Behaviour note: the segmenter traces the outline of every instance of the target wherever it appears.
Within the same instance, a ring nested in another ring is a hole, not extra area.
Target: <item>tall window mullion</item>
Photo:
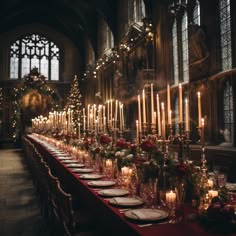
[[[221,58],[222,68],[223,72],[225,70],[232,69],[232,52],[231,25],[231,17],[230,0],[219,0],[220,21],[220,29],[221,49]]]
[[[178,46],[177,29],[177,21],[175,20],[173,24],[172,31],[172,43],[173,53],[172,51],[173,55],[173,61],[174,77],[174,84],[178,84],[179,80],[179,72],[178,55]]]
[[[188,42],[188,21],[187,14],[185,11],[185,13],[182,20],[182,64],[183,80],[184,82],[188,82],[189,80],[189,59]]]
[[[234,141],[234,135],[233,137],[234,131],[234,126],[233,107],[234,107],[233,100],[233,94],[232,85],[227,81],[224,87],[223,98],[223,106],[224,110],[223,114],[224,120],[224,136],[225,142],[233,143]]]
[[[198,0],[197,0],[193,10],[193,23],[199,25],[200,25],[200,4]]]

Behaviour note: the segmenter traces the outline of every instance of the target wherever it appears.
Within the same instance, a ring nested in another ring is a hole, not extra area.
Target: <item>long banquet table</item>
[[[32,135],[28,135],[27,137],[32,142],[43,157],[46,160],[52,171],[59,179],[65,183],[70,192],[76,199],[79,203],[87,207],[96,220],[97,224],[103,229],[104,233],[103,235],[125,235],[129,236],[138,235],[153,235],[157,236],[170,235],[178,235],[205,236],[216,235],[206,231],[198,222],[189,220],[186,216],[183,223],[175,224],[153,224],[147,227],[142,227],[126,218],[122,212],[116,207],[111,205],[106,198],[99,196],[97,190],[88,186],[88,181],[80,179],[78,174],[75,173],[58,159],[57,156],[48,150],[45,145]],[[191,206],[185,205],[185,212],[194,212],[194,210]],[[235,233],[230,235],[236,235]]]

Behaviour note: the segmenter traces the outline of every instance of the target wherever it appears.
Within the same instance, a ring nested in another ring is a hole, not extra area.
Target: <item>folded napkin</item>
[[[119,197],[115,197],[114,199],[113,197],[113,202],[115,202],[117,204],[135,204],[135,203],[139,204],[140,202],[140,200],[133,198]]]
[[[228,190],[232,191],[236,191],[236,183],[226,183],[225,185]]]
[[[157,211],[149,209],[150,210],[145,209],[142,209],[138,210],[133,210],[131,213],[131,215],[135,217],[137,219],[144,220],[148,219],[153,220],[158,218],[161,217],[161,214]]]

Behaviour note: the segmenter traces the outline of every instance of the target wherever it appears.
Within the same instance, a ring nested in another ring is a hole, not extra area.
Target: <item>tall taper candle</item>
[[[84,133],[86,128],[85,114],[85,108],[83,108],[83,127]]]
[[[153,83],[151,83],[151,123],[154,124],[154,105],[153,90]]]
[[[158,127],[158,133],[161,137],[161,121],[160,106],[159,96],[157,93],[156,97],[157,103],[157,113]]]
[[[142,93],[143,97],[143,122],[145,126],[146,124],[146,109],[145,96],[145,91],[144,88]]]
[[[87,128],[89,131],[90,125],[89,121],[90,117],[90,104],[88,104],[87,113]]]
[[[110,114],[110,105],[109,107],[110,100],[107,101],[108,106],[108,110],[107,119],[108,126],[109,128],[109,124]]]
[[[115,106],[115,120],[114,118],[115,124],[115,129],[117,127],[117,123],[118,111],[118,102],[116,99]]]
[[[164,104],[162,101],[161,105],[162,113],[162,134],[164,141],[166,137],[165,138],[166,134],[165,119],[165,111]]]
[[[142,124],[141,121],[142,123],[141,118],[141,106],[140,95],[138,95],[138,115],[139,129],[140,134],[142,131]]]
[[[139,122],[140,121],[136,120],[136,143],[138,146],[139,142]]]
[[[198,100],[198,126],[201,127],[202,127],[202,122],[201,121],[202,117],[201,110],[201,96],[200,92],[197,92]]]
[[[167,105],[168,119],[168,124],[171,125],[171,118],[170,113],[171,109],[170,96],[170,86],[168,83],[167,88]]]
[[[183,110],[182,95],[182,85],[180,82],[179,87],[179,122],[182,123],[183,121]]]
[[[186,131],[190,131],[189,126],[189,108],[188,99],[185,99],[185,123],[186,121],[185,125],[186,123],[185,129]]]

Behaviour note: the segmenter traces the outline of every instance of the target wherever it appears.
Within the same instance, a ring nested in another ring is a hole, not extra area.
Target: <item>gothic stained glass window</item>
[[[173,59],[174,75],[174,84],[178,84],[179,82],[179,73],[178,56],[178,47],[177,30],[177,24],[176,19],[173,24],[172,31],[172,39],[173,55]]]
[[[230,0],[219,0],[220,19],[220,23],[221,43],[221,54],[222,70],[232,69],[232,54],[231,35],[231,21],[230,10],[231,12],[230,5]]]
[[[223,97],[224,117],[224,134],[225,142],[228,142],[233,143],[234,139],[233,135],[234,133],[233,108],[234,104],[233,103],[233,93],[232,86],[229,81],[227,81],[224,87],[223,96]]]
[[[193,10],[193,23],[199,25],[200,25],[200,4],[198,0],[197,0]]]
[[[59,80],[59,56],[60,52],[59,49],[54,42],[50,41],[46,38],[37,34],[28,35],[23,37],[24,38],[19,39],[12,44],[10,48],[10,79],[18,79],[23,78],[25,74],[27,74],[35,67],[37,67],[40,73],[47,77],[50,80]]]
[[[189,66],[188,43],[188,21],[187,14],[185,11],[185,13],[182,20],[182,64],[183,76],[183,80],[184,82],[188,82],[189,80]]]

